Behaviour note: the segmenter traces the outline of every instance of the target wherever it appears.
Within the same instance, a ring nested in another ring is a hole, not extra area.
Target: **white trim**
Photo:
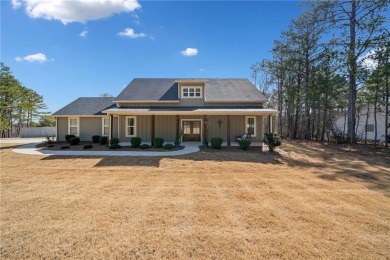
[[[186,99],[190,99],[199,98],[199,99],[203,98],[203,86],[191,86],[181,85],[180,88],[180,98]],[[184,96],[183,93],[184,89],[188,89],[188,96]],[[190,93],[190,89],[194,89],[194,96],[190,96],[189,93]],[[196,92],[196,89],[199,89],[200,91],[200,96],[195,96]]]
[[[204,140],[203,137],[203,127],[204,127],[203,123],[203,119],[198,119],[190,118],[192,119],[187,119],[183,118],[185,119],[180,119],[180,129],[183,129],[183,121],[200,121],[201,123],[200,127],[201,141]],[[183,138],[183,136],[182,136],[180,141],[182,142]]]
[[[70,124],[71,119],[76,119],[77,121],[77,134],[74,136],[80,136],[80,118],[78,117],[68,117],[68,134],[72,134],[70,132],[71,125]],[[74,127],[73,125],[72,127]]]
[[[192,111],[149,111],[149,109],[136,109],[138,110],[133,109],[125,110],[127,109],[119,110],[120,109],[109,112],[114,113],[117,115],[130,115],[128,114],[137,115],[197,115],[201,116],[206,115],[243,115],[252,116],[250,115],[257,116],[262,115],[266,116],[280,113],[277,110],[269,109],[260,110],[256,111],[247,111],[243,110],[243,111],[238,110],[222,111],[210,111],[204,110],[196,111],[198,110]]]
[[[256,120],[257,119],[256,116],[246,116],[245,119],[245,133],[248,133],[248,128],[247,121],[249,118],[253,118],[254,120],[254,134],[250,136],[252,137],[256,137],[256,133],[257,129]]]
[[[110,130],[111,122],[110,117],[105,116],[107,117],[102,117],[102,136],[106,136],[110,137]],[[104,123],[104,119],[108,119],[109,123],[108,121],[108,126],[109,130],[108,133],[109,131],[108,135],[105,135],[104,132],[104,126],[105,128]]]
[[[136,116],[126,116],[125,121],[125,132],[126,130],[125,135],[127,137],[136,137],[137,135],[137,120]],[[128,135],[128,127],[130,127],[128,124],[128,119],[130,119],[130,118],[134,119],[134,126],[131,126],[134,127],[134,134],[132,135]]]

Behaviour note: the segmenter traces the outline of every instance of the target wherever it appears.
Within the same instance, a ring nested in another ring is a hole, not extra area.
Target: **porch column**
[[[113,137],[113,115],[110,115],[110,130],[109,128],[110,135],[110,139],[114,138]]]
[[[273,131],[272,119],[272,115],[269,115],[268,119],[269,123],[269,132],[272,133]]]
[[[180,119],[179,115],[176,115],[176,141],[181,142],[179,134],[180,130]]]
[[[155,130],[155,115],[152,115],[151,118],[151,146],[154,146]]]
[[[204,119],[203,124],[204,124],[203,129],[203,142],[208,142],[208,128],[207,123],[208,125],[208,119],[207,115],[204,115]]]
[[[230,146],[231,146],[231,142],[230,129],[230,117],[231,116],[227,115],[227,145]]]

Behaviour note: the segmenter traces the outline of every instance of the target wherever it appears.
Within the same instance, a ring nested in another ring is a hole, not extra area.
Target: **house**
[[[266,97],[247,79],[185,79],[163,78],[134,78],[117,97],[80,97],[53,114],[57,121],[57,139],[63,141],[66,134],[73,134],[80,137],[82,141],[90,141],[93,135],[98,135],[119,138],[121,142],[129,142],[132,137],[140,137],[143,142],[151,142],[156,137],[162,137],[167,142],[174,142],[179,136],[179,131],[184,131],[180,141],[208,141],[213,137],[221,137],[229,145],[236,140],[236,137],[247,133],[251,134],[252,141],[262,142],[264,130],[264,119],[277,114],[276,110],[265,108]],[[268,130],[272,130],[270,125]]]
[[[365,140],[367,134],[367,140],[375,140],[375,131],[377,131],[377,140],[385,141],[385,127],[386,125],[384,108],[380,106],[376,114],[377,122],[377,128],[375,129],[374,109],[371,105],[368,110],[367,107],[363,108],[359,111],[357,111],[356,128],[356,132],[358,140]],[[334,122],[334,126],[337,132],[342,133],[346,136],[347,130],[347,126],[348,122],[347,113],[337,118]],[[390,134],[390,125],[388,125],[388,134]],[[390,123],[390,117],[387,122]]]

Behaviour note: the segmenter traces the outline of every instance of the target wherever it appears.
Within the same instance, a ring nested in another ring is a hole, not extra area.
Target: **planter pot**
[[[204,141],[203,144],[204,147],[208,147],[208,141]]]
[[[180,147],[180,142],[176,142],[178,141],[174,142],[175,147]]]

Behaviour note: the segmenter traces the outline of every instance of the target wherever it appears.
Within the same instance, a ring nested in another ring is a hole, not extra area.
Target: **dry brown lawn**
[[[220,151],[205,149],[198,153],[174,158],[152,157],[85,157],[33,156],[17,154],[11,151],[12,145],[3,144],[1,148],[1,232],[0,259],[40,258],[45,259],[67,258],[84,259],[188,259],[324,258],[390,259],[390,160],[388,154],[349,147],[298,142],[285,144],[275,155],[253,149],[246,152],[225,148]]]

